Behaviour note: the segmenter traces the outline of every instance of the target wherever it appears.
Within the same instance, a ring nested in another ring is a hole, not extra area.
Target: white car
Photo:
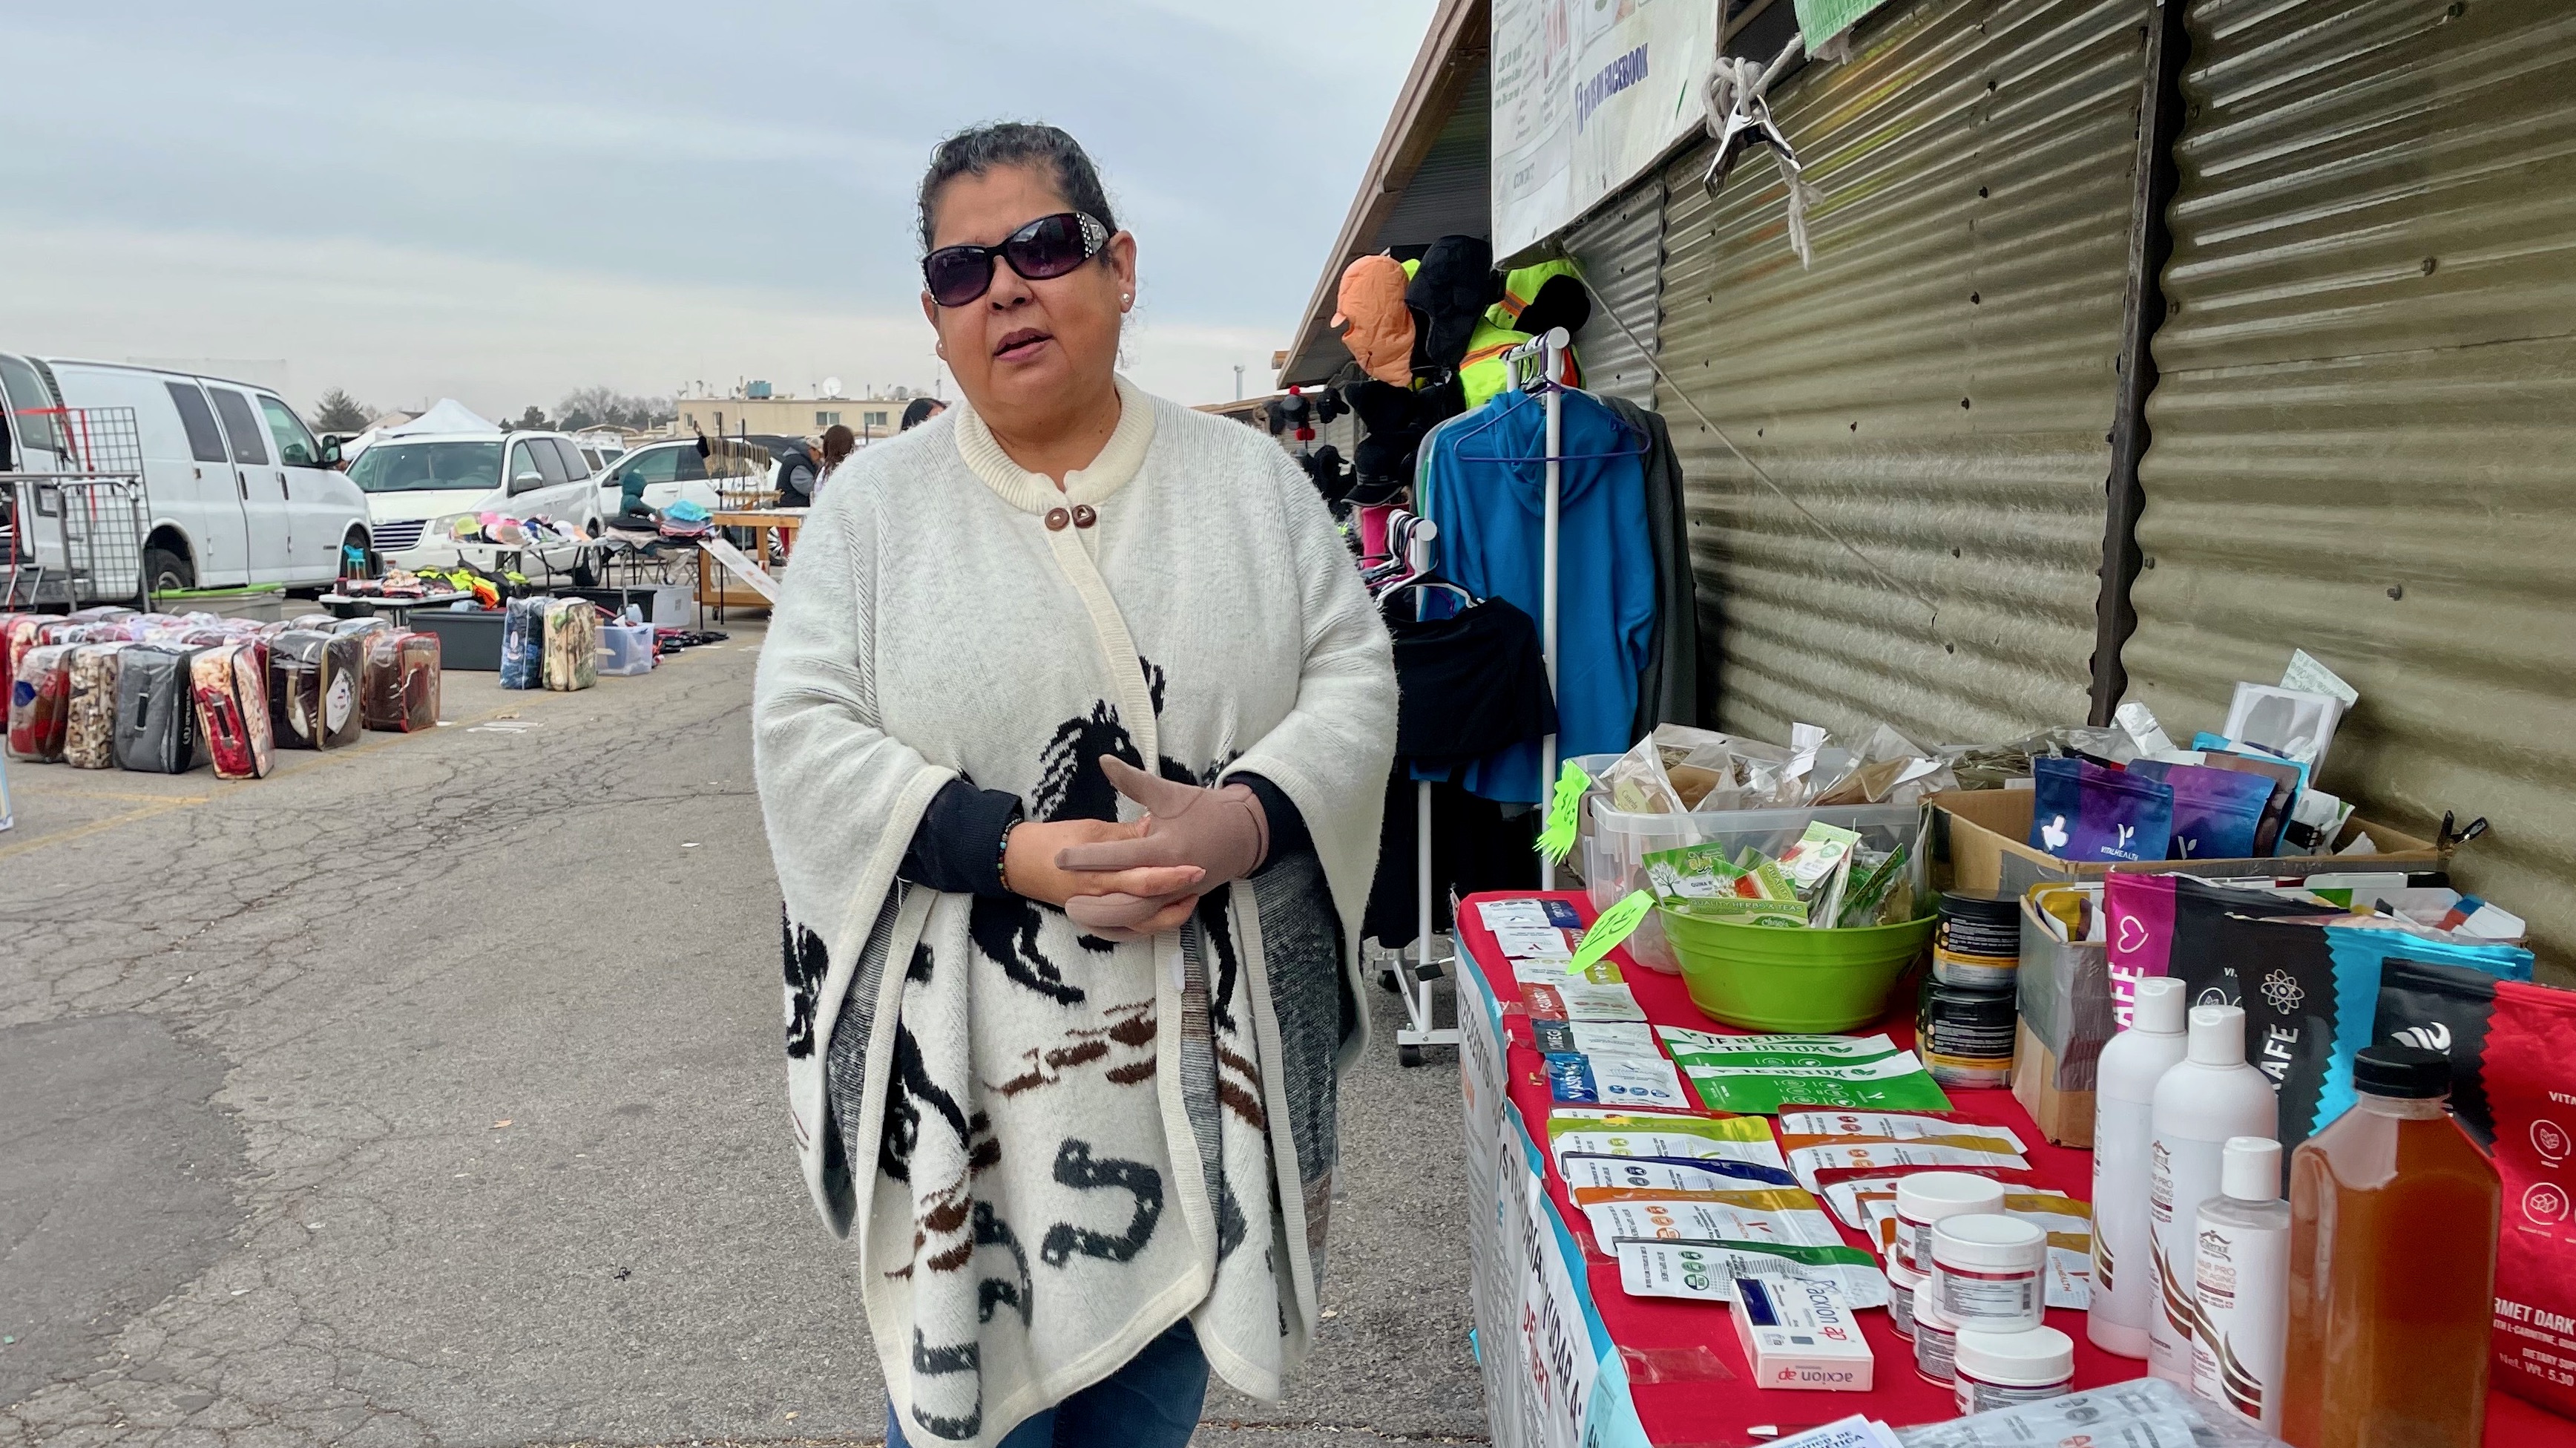
[[[458,521],[490,512],[521,520],[542,517],[596,536],[601,523],[592,471],[578,444],[562,433],[523,432],[399,434],[372,443],[350,466],[348,477],[365,493],[372,518],[376,550],[388,568],[453,567],[461,558],[453,534]]]
[[[154,592],[278,583],[293,588],[328,588],[343,574],[347,548],[365,549],[370,543],[366,498],[333,464],[338,452],[317,441],[291,407],[273,392],[253,385],[138,366],[0,355],[0,385],[23,464],[45,470],[78,466],[80,461],[54,449],[52,408],[73,408],[74,424],[107,436],[114,409],[130,409],[151,513],[144,548],[147,582]],[[37,528],[28,541],[41,549],[45,535]]]
[[[720,507],[719,494],[693,438],[643,445],[621,456],[601,477],[596,504],[599,515],[613,520],[624,510],[623,496],[630,481],[641,480],[641,502],[657,510],[667,510],[674,502],[686,499],[714,511]]]

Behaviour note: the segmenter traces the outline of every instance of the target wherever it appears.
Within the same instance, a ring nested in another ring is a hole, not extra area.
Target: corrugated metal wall
[[[1605,302],[1574,340],[1588,389],[1625,398],[1650,408],[1655,406],[1656,379],[1649,361],[1659,330],[1662,258],[1666,194],[1661,176],[1649,176],[1566,235],[1565,249],[1582,266],[1586,280]]]
[[[2175,306],[2153,342],[2162,379],[2150,402],[2135,635],[2123,652],[2133,696],[2149,701],[2176,732],[2217,725],[2236,679],[2274,680],[2291,648],[2302,645],[2340,671],[2363,695],[2320,780],[2389,822],[2426,834],[2446,810],[2489,817],[2493,832],[2458,855],[2458,879],[2525,917],[2562,980],[2576,949],[2576,447],[2576,105],[2576,9],[2558,0],[2470,0],[2464,5],[2366,0],[2228,0],[2192,6],[2189,101],[2166,295]]]
[[[2086,716],[2148,0],[1924,0],[1862,25],[1849,63],[1810,65],[1773,96],[1775,115],[1826,198],[1811,220],[1815,267],[1804,272],[1786,242],[1782,187],[1767,155],[1750,154],[1714,202],[1704,193],[1705,142],[1668,168],[1661,362],[1681,386],[1794,496],[1939,612],[1886,584],[1759,484],[1671,395],[1659,398],[1689,470],[1693,541],[1721,724],[1776,740],[1798,719],[1844,730],[1883,717],[1922,742],[1995,739]]]

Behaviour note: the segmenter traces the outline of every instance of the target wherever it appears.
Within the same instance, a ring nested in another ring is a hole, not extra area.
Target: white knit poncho
[[[1015,465],[965,406],[844,464],[801,532],[760,665],[755,712],[756,772],[782,892],[791,1114],[809,1188],[833,1231],[857,1226],[867,1314],[903,1432],[913,1443],[991,1444],[1028,1416],[1105,1377],[1185,1316],[1218,1375],[1246,1392],[1274,1398],[1311,1339],[1333,1173],[1333,1076],[1364,1039],[1355,952],[1393,746],[1396,695],[1388,638],[1311,484],[1268,437],[1148,396],[1120,380],[1121,420],[1098,460],[1056,485]],[[1104,753],[1206,784],[1243,771],[1265,776],[1299,807],[1314,848],[1207,897],[1191,926],[1153,941],[1110,946],[1033,902],[940,894],[896,879],[927,804],[951,777],[1019,794],[1031,819],[1134,817],[1097,770]]]

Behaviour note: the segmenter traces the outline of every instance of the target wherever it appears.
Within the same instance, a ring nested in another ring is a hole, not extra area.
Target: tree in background
[[[373,414],[372,410],[342,389],[335,388],[323,394],[315,404],[313,424],[317,432],[356,432],[364,429]]]
[[[526,408],[523,414],[516,424],[517,430],[550,430],[555,426],[545,416],[541,408],[533,404]]]
[[[670,399],[620,394],[605,386],[593,386],[570,393],[557,406],[563,428],[576,431],[586,428],[604,426],[648,430],[675,416]]]

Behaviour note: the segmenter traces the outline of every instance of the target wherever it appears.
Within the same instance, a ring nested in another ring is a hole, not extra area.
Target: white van
[[[349,478],[366,496],[378,551],[388,568],[452,567],[460,560],[451,529],[456,520],[489,512],[523,520],[538,517],[573,526],[593,537],[601,530],[592,468],[575,439],[555,431],[397,433],[375,441],[350,464]]]
[[[254,385],[122,364],[0,357],[0,385],[7,386],[12,414],[28,410],[17,394],[50,376],[59,405],[72,409],[126,408],[134,414],[151,517],[144,550],[147,578],[154,591],[279,583],[291,588],[329,588],[344,574],[345,550],[370,544],[365,498],[332,464],[338,455],[318,442],[289,405],[271,391]]]

